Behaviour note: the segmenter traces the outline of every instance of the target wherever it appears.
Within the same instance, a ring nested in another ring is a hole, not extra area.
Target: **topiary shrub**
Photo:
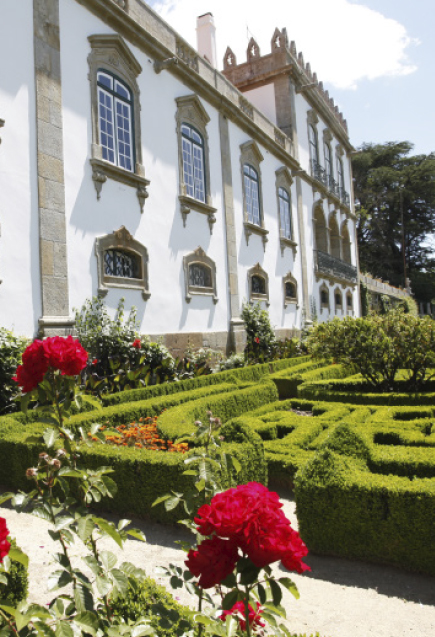
[[[4,328],[0,328],[0,414],[10,413],[19,410],[18,405],[11,399],[17,394],[18,386],[12,379],[16,372],[17,367],[21,362],[21,356],[29,342],[27,338],[16,336],[10,331]]]
[[[132,578],[127,593],[111,601],[111,609],[115,616],[123,617],[127,621],[135,622],[141,617],[149,618],[151,625],[158,637],[172,637],[181,635],[194,628],[194,624],[189,618],[189,609],[178,603],[170,593],[162,586],[157,584],[154,579],[149,577],[143,583]]]
[[[384,391],[394,391],[396,377],[400,369],[407,370],[407,390],[415,392],[422,389],[425,381],[431,378],[430,369],[435,367],[435,322],[429,317],[420,318],[396,309],[384,315],[374,315],[357,319],[349,317],[338,319],[316,326],[309,335],[307,344],[310,352],[314,357],[342,363],[359,372],[372,387],[380,388]]]

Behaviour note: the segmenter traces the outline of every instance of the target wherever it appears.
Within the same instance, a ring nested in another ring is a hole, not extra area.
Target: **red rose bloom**
[[[254,339],[257,344],[261,343],[260,342],[260,341],[259,337],[257,337]]]
[[[226,577],[232,573],[239,557],[236,545],[232,542],[214,536],[214,538],[203,540],[196,550],[191,549],[188,554],[188,558],[185,563],[190,572],[197,577],[199,577],[199,585],[203,588],[209,588],[222,582]]]
[[[25,393],[32,391],[43,379],[45,374],[48,369],[48,362],[46,359],[43,347],[43,342],[40,340],[36,340],[28,346],[24,352],[22,358],[22,365],[19,365],[17,369],[16,376],[12,378],[22,387]]]
[[[195,519],[198,532],[204,535],[212,535],[227,538],[245,553],[259,569],[280,559],[286,568],[302,573],[310,568],[301,560],[309,551],[282,511],[282,505],[277,494],[258,483],[252,482],[226,491],[213,497],[210,504],[201,506]]]
[[[257,602],[257,612],[252,608],[251,604],[248,604],[249,614],[249,626],[251,627],[258,626],[263,627],[266,625],[259,619],[262,612],[259,602]],[[224,610],[220,618],[223,621],[225,621],[226,616],[235,614],[242,615],[245,619],[245,605],[243,601],[237,601],[234,605],[230,610]],[[239,625],[242,632],[245,632],[246,628],[246,621],[239,616]]]
[[[132,343],[132,347],[137,348],[135,349],[140,349],[141,347],[141,340],[139,339],[137,339]]]
[[[5,518],[0,517],[0,563],[2,563],[4,557],[8,555],[11,545],[7,538],[9,534],[9,530],[7,529],[6,522]]]
[[[86,366],[88,355],[77,339],[75,339],[71,336],[64,338],[57,336],[43,340],[36,340],[26,348],[22,358],[22,365],[18,366],[16,375],[13,379],[20,385],[25,393],[33,390],[43,379],[45,374],[49,368],[61,371],[62,375],[73,376],[79,374],[82,369]]]

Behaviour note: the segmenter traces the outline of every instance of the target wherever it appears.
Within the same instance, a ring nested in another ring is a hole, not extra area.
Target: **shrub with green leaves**
[[[243,305],[241,315],[244,322],[247,336],[247,342],[245,352],[245,356],[250,363],[259,362],[264,362],[273,358],[277,340],[267,310],[261,308],[259,303],[252,304],[248,303]]]
[[[0,582],[0,598],[8,603],[8,605],[16,605],[27,598],[28,586],[28,570],[25,565],[17,561],[12,561],[9,570],[6,574],[7,582],[6,584]],[[11,541],[11,548],[16,549],[16,540],[12,538]],[[2,623],[0,618],[0,628]]]
[[[435,322],[429,317],[420,318],[399,310],[393,310],[384,315],[373,315],[361,318],[346,317],[317,325],[311,332],[307,342],[309,351],[313,356],[334,362],[338,362],[350,367],[361,374],[369,384],[384,391],[394,391],[397,373],[401,369],[407,370],[407,391],[419,391],[424,387],[424,383],[432,377],[431,368],[435,367]]]
[[[0,414],[9,413],[17,410],[18,406],[12,399],[18,392],[17,384],[12,379],[16,372],[17,367],[21,362],[21,356],[29,341],[25,337],[16,336],[10,331],[4,328],[0,328]]]

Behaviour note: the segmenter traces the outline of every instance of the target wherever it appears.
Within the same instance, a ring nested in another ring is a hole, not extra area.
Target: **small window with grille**
[[[257,275],[253,275],[251,279],[251,283],[252,291],[253,294],[266,294],[266,286],[265,279],[262,277]]]
[[[189,267],[189,285],[198,288],[212,288],[212,278],[211,269],[205,265],[200,263],[192,263]]]
[[[183,258],[185,278],[186,296],[186,300],[189,304],[194,295],[203,296],[212,296],[214,304],[218,302],[216,282],[216,266],[214,261],[206,255],[205,251],[199,246],[194,252],[188,255]]]
[[[136,279],[140,278],[140,260],[138,256],[130,252],[113,249],[104,251],[104,272],[106,276],[122,277],[123,278]]]
[[[268,276],[258,262],[255,266],[248,271],[248,279],[249,301],[265,301],[268,306],[269,302],[269,281]]]
[[[321,309],[325,309],[329,310],[330,307],[329,302],[329,291],[325,284],[320,290],[320,305]]]

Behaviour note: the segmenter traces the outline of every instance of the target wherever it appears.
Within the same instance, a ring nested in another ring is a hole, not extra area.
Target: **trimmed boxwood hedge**
[[[304,465],[296,475],[295,493],[300,534],[310,550],[316,553],[340,556],[396,565],[435,576],[435,553],[433,549],[435,522],[435,480],[383,475],[372,473],[362,459],[341,455],[327,448],[320,451]]]

